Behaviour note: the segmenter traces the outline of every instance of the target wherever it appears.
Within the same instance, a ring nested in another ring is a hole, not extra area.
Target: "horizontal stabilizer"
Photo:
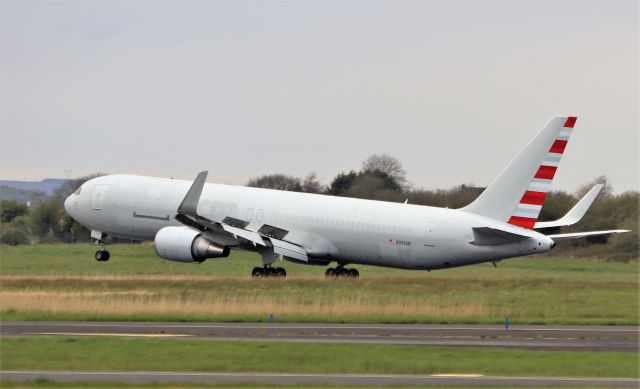
[[[473,227],[474,240],[469,243],[480,246],[491,246],[508,244],[530,239],[530,237],[506,231],[488,227]]]
[[[536,222],[534,228],[541,228],[560,227],[572,225],[580,221],[604,186],[601,184],[597,184],[563,217],[554,221]]]
[[[586,237],[590,236],[594,236],[612,234],[623,233],[631,231],[629,230],[607,230],[603,231],[598,231],[584,232],[570,233],[550,235],[546,236],[554,240],[569,239]]]

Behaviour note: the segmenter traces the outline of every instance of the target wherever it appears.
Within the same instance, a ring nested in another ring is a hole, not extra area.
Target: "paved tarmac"
[[[256,340],[267,341],[357,343],[492,347],[556,350],[599,351],[619,351],[638,352],[640,328],[632,326],[512,326],[507,330],[503,326],[481,325],[448,325],[302,324],[189,323],[131,322],[0,322],[0,336],[110,336],[216,340]]]
[[[640,384],[639,379],[613,378],[536,377],[481,376],[463,375],[392,375],[326,374],[300,374],[204,373],[144,372],[69,372],[51,371],[47,372],[29,371],[1,371],[0,376],[0,381],[33,381],[39,378],[44,378],[59,382],[87,382],[91,381],[140,383],[157,382],[167,383],[178,382],[182,383],[187,382],[205,384],[220,384],[243,383],[294,385],[307,385],[320,384],[373,386],[388,385],[435,385],[496,386],[560,386],[633,387],[637,388]]]

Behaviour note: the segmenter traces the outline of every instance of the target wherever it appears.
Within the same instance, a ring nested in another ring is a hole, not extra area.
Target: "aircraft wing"
[[[283,239],[288,231],[271,225],[263,224],[259,230],[255,231],[248,228],[249,222],[230,217],[227,217],[221,221],[214,221],[202,216],[197,213],[197,208],[206,179],[208,172],[204,171],[199,173],[177,210],[176,220],[186,225],[201,231],[211,230],[218,231],[222,230],[230,234],[235,238],[241,238],[251,242],[254,246],[258,245],[266,247],[272,247],[275,254],[279,254],[306,262],[308,262],[308,257],[306,252],[303,247],[287,241]]]
[[[534,229],[556,227],[560,227],[572,225],[580,221],[604,186],[601,184],[597,184],[564,216],[558,220],[545,222],[535,222]]]
[[[569,233],[550,235],[546,236],[554,240],[566,239],[579,238],[590,236],[594,236],[612,234],[629,232],[631,230],[605,230],[601,231],[581,232],[573,233]]]

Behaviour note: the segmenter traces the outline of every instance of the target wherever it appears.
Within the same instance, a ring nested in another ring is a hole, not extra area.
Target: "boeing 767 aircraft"
[[[252,276],[286,276],[285,269],[272,266],[278,257],[297,263],[326,266],[335,261],[337,266],[326,270],[326,276],[358,276],[358,270],[344,266],[355,264],[407,269],[431,270],[488,262],[549,251],[556,245],[554,240],[624,232],[617,230],[545,235],[535,229],[572,225],[581,219],[601,189],[600,185],[596,186],[560,220],[539,223],[537,219],[576,121],[573,116],[555,116],[473,203],[461,209],[447,209],[425,206],[206,183],[207,172],[201,172],[193,182],[131,175],[109,175],[90,180],[65,200],[65,209],[72,218],[92,230],[91,235],[101,246],[94,256],[99,261],[107,261],[110,256],[104,245],[105,237],[110,236],[139,240],[154,240],[155,251],[163,259],[197,264],[209,258],[227,257],[231,249],[258,252],[263,264],[253,269]]]

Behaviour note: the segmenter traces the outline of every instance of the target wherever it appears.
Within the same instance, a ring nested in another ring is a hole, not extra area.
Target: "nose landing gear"
[[[110,257],[110,253],[105,248],[104,240],[107,236],[106,234],[92,229],[91,234],[91,238],[95,239],[96,243],[100,244],[100,248],[95,254],[95,259],[98,261],[108,261]]]
[[[95,259],[98,261],[108,261],[110,257],[110,253],[106,249],[104,244],[100,242],[100,248],[95,254]]]
[[[95,259],[98,261],[108,261],[110,257],[110,252],[103,248],[99,249],[101,250],[96,251],[95,255]]]

